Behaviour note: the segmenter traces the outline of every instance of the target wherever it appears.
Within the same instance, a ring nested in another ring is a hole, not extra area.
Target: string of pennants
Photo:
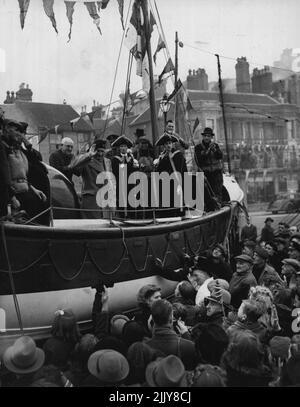
[[[100,21],[100,17],[99,13],[106,8],[110,0],[93,1],[91,0],[77,0],[75,1],[64,1],[66,8],[66,15],[68,19],[70,25],[70,29],[68,37],[70,42],[71,37],[73,21],[73,16],[75,9],[76,3],[81,3],[85,5],[89,14],[90,15],[100,34],[101,34]],[[42,0],[45,13],[49,18],[56,33],[58,33],[57,25],[55,16],[54,7],[54,0]],[[30,0],[18,0],[19,4],[20,12],[20,20],[21,28],[24,29],[26,16],[30,5]],[[118,0],[119,9],[121,16],[121,22],[124,29],[123,16],[124,4],[124,0]]]

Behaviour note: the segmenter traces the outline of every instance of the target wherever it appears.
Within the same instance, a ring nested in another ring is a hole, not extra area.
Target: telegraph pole
[[[228,138],[227,131],[227,127],[224,102],[223,88],[221,74],[221,70],[220,59],[218,54],[214,54],[217,58],[218,68],[218,76],[219,80],[218,80],[220,96],[220,100],[221,104],[223,121],[224,132],[226,148],[228,166],[228,170],[230,174],[231,172],[231,163],[229,149]]]

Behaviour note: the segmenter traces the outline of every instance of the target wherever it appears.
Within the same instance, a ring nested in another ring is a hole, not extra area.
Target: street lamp
[[[162,112],[164,116],[164,126],[166,129],[167,119],[167,114],[169,111],[171,107],[171,103],[172,102],[168,101],[168,96],[166,93],[161,100],[159,106],[160,104],[160,109]]]

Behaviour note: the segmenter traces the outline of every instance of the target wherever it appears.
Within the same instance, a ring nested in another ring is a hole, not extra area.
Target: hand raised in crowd
[[[280,331],[281,329],[280,325],[279,324],[279,319],[276,307],[273,303],[271,310],[270,322],[272,329],[274,329],[276,331]]]
[[[184,321],[183,322],[181,318],[179,318],[176,325],[177,329],[178,332],[181,336],[187,332],[188,332],[188,329]]]
[[[97,153],[96,149],[96,145],[94,144],[93,144],[90,149],[89,151],[89,155],[91,158],[95,156]]]

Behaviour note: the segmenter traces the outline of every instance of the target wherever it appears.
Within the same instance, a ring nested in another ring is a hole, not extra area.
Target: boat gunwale
[[[138,237],[163,234],[167,232],[178,232],[185,229],[189,229],[212,220],[213,218],[217,218],[228,212],[237,205],[237,202],[231,202],[230,205],[225,206],[218,210],[207,214],[201,217],[190,219],[190,218],[174,222],[163,224],[157,224],[138,226],[130,226],[126,225],[114,226],[109,226],[108,228],[92,229],[87,229],[83,226],[82,228],[66,228],[42,226],[32,226],[20,224],[7,223],[4,225],[5,229],[5,233],[7,237],[31,238],[35,239],[40,238],[65,238],[69,237],[74,238],[92,238],[107,237],[119,239],[121,237],[126,233],[126,237]]]

